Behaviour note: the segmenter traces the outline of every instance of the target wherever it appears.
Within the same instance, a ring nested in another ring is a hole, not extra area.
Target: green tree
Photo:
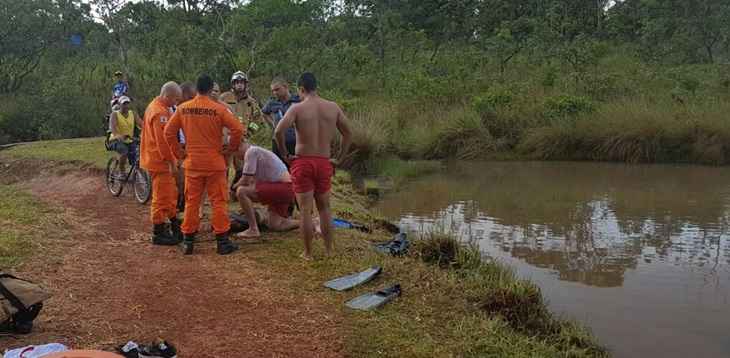
[[[23,86],[24,82],[33,72],[37,70],[46,52],[61,40],[57,33],[59,20],[58,9],[51,0],[5,0],[0,5],[0,16],[3,20],[0,24],[0,94],[16,92]]]

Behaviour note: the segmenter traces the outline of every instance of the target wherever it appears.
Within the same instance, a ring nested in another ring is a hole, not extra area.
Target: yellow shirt
[[[135,124],[133,111],[129,110],[126,117],[119,111],[115,112],[117,121],[117,131],[119,134],[119,136],[112,134],[111,140],[117,140],[122,139],[125,135],[130,137],[124,141],[131,144],[134,132]]]

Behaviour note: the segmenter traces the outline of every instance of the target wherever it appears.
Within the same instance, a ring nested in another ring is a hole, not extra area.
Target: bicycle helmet
[[[234,73],[231,78],[231,83],[235,82],[236,81],[242,80],[246,82],[248,82],[248,79],[247,74],[241,71],[238,71]]]

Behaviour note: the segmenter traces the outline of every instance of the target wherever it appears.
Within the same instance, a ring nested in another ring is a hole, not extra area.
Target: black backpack
[[[26,334],[30,333],[33,327],[33,321],[39,314],[43,306],[43,301],[51,296],[43,289],[29,281],[20,279],[14,276],[7,274],[0,274],[0,321],[0,333],[22,334]],[[28,297],[19,297],[19,295],[23,295]]]

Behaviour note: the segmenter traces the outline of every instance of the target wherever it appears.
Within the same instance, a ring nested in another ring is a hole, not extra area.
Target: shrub
[[[500,109],[509,107],[513,103],[514,96],[512,92],[507,90],[494,90],[475,97],[472,103],[474,110],[482,116],[493,114],[497,112]]]
[[[594,106],[591,100],[585,97],[579,96],[561,95],[554,97],[550,97],[545,100],[545,110],[544,115],[550,119],[557,119],[574,118],[580,114],[593,112]]]
[[[495,142],[491,134],[477,114],[469,109],[464,108],[460,109],[455,109],[444,114],[443,121],[440,128],[432,129],[437,134],[432,136],[433,142],[428,144],[428,148],[425,154],[425,159],[451,158],[466,159],[476,159],[482,157],[496,149]]]

